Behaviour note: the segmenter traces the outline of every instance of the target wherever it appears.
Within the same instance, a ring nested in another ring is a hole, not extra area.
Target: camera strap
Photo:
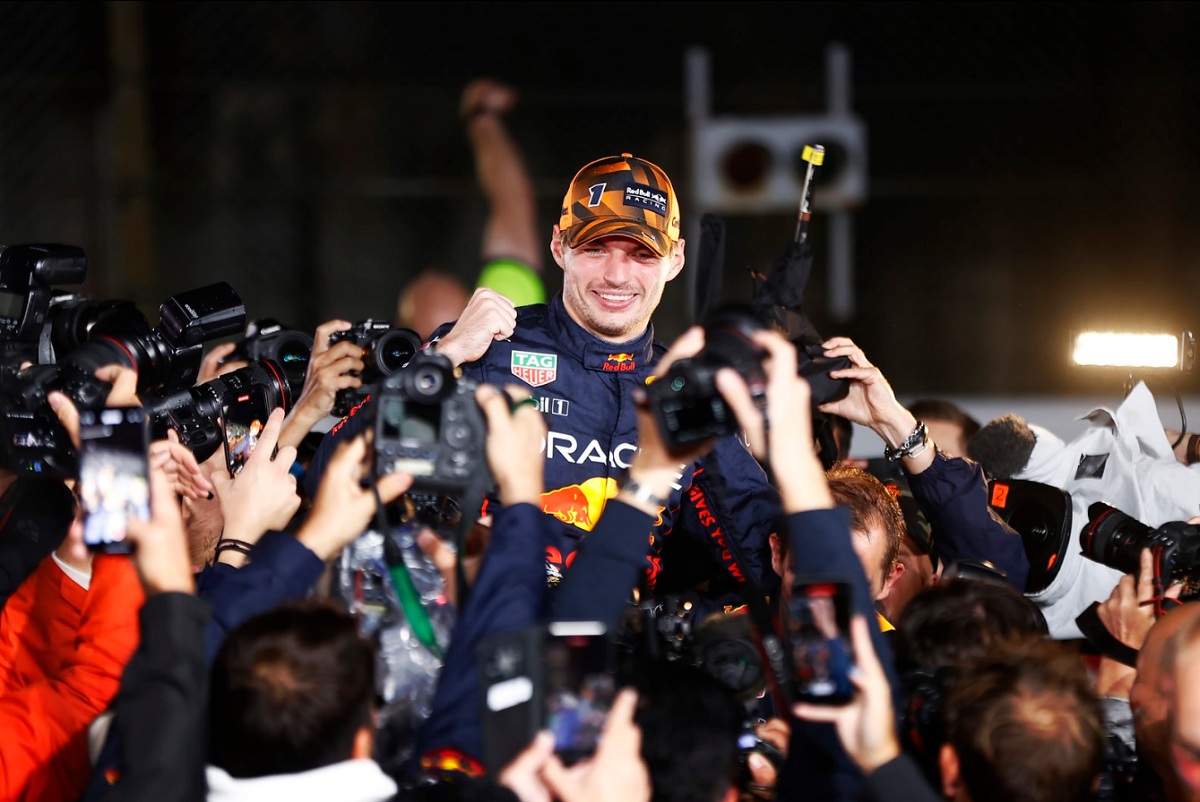
[[[1136,668],[1138,651],[1120,641],[1110,633],[1099,617],[1098,612],[1100,602],[1093,603],[1075,618],[1076,623],[1090,645],[1096,649],[1102,655],[1130,667]]]

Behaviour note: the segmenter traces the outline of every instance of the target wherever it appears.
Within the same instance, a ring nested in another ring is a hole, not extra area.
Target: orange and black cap
[[[574,248],[601,237],[617,235],[631,237],[643,243],[660,256],[666,256],[679,238],[680,230],[678,202],[669,177],[655,164],[627,153],[592,161],[578,172],[569,186],[562,205],[559,227],[568,247]]]

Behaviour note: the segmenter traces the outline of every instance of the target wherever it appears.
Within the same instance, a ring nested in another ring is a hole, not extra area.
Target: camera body
[[[355,323],[349,330],[335,332],[329,336],[329,345],[345,341],[353,342],[362,348],[364,365],[361,376],[363,387],[359,389],[348,388],[338,392],[332,412],[333,416],[340,417],[347,415],[352,407],[366,395],[365,388],[394,374],[406,365],[420,350],[423,344],[421,337],[414,331],[405,328],[393,327],[388,321],[369,319]]]
[[[270,360],[262,360],[220,376],[208,382],[170,394],[149,398],[144,401],[151,424],[152,439],[160,439],[166,436],[167,429],[175,429],[181,442],[195,454],[197,461],[202,462],[223,447],[224,435],[220,419],[224,406],[241,396],[265,391],[271,408],[281,407],[289,411],[294,397],[293,390],[282,367]]]
[[[237,342],[234,351],[223,362],[238,361],[252,362],[259,361],[272,361],[283,369],[291,386],[298,388],[303,385],[311,355],[314,340],[305,332],[290,328],[276,320],[267,318],[248,322],[242,341]]]
[[[705,319],[705,348],[695,356],[678,360],[671,365],[666,374],[648,386],[648,396],[664,440],[671,447],[679,447],[707,439],[736,433],[740,427],[734,415],[715,385],[715,374],[722,368],[732,368],[745,380],[755,404],[761,409],[766,405],[766,377],[761,363],[767,353],[751,339],[755,333],[769,328],[770,324],[749,305],[729,304],[714,309]],[[812,405],[814,410],[820,405],[845,397],[849,389],[849,381],[829,377],[830,371],[852,367],[847,357],[827,358],[819,342],[798,339],[793,342],[797,349],[798,373],[808,381],[812,390]]]
[[[412,491],[454,492],[464,490],[478,472],[485,470],[486,421],[475,400],[476,382],[461,378],[450,360],[438,353],[418,352],[403,367],[381,381],[374,387],[374,445],[377,476],[403,470],[414,477]]]
[[[54,289],[54,285],[82,283],[86,277],[87,261],[84,251],[76,246],[49,244],[24,244],[0,248],[0,339],[30,343],[37,342],[55,300],[72,294]]]
[[[1179,582],[1185,585],[1183,598],[1195,598],[1200,581],[1200,526],[1179,521],[1165,523],[1156,529],[1150,527],[1104,502],[1094,502],[1088,508],[1089,520],[1080,533],[1080,544],[1085,556],[1124,573],[1136,575],[1140,572],[1140,554],[1143,549],[1151,549],[1157,553],[1157,563],[1164,581]]]

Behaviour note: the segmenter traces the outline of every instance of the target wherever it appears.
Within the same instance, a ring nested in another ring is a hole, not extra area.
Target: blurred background
[[[51,241],[83,246],[89,257],[88,295],[136,300],[155,322],[158,304],[174,293],[226,279],[241,293],[250,317],[273,317],[307,331],[326,318],[392,318],[401,285],[423,267],[438,266],[474,280],[485,209],[457,108],[468,80],[488,75],[516,86],[520,100],[508,119],[534,180],[547,242],[568,180],[582,164],[627,150],[661,164],[676,182],[688,234],[702,211],[719,211],[729,227],[723,297],[749,299],[752,270],[762,271],[792,234],[799,194],[780,182],[795,177],[795,158],[767,142],[820,136],[831,150],[810,235],[817,262],[804,307],[822,334],[852,336],[905,397],[938,395],[981,407],[999,398],[1048,400],[1081,415],[1093,399],[1118,404],[1124,375],[1068,367],[1069,333],[1087,327],[1177,331],[1195,328],[1200,275],[1200,102],[1200,4],[1160,2],[950,3],[344,2],[12,2],[0,10],[0,243]],[[692,321],[691,282],[684,277],[670,285],[655,325],[667,342]],[[1175,372],[1169,378],[1193,406],[1196,376]],[[1177,427],[1177,413],[1167,392],[1164,420]]]

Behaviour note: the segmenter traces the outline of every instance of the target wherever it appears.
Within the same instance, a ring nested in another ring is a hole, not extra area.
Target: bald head
[[[423,338],[428,338],[440,324],[457,320],[470,298],[470,291],[460,280],[450,274],[430,269],[424,271],[406,285],[399,298],[397,308],[397,325],[414,330]]]

